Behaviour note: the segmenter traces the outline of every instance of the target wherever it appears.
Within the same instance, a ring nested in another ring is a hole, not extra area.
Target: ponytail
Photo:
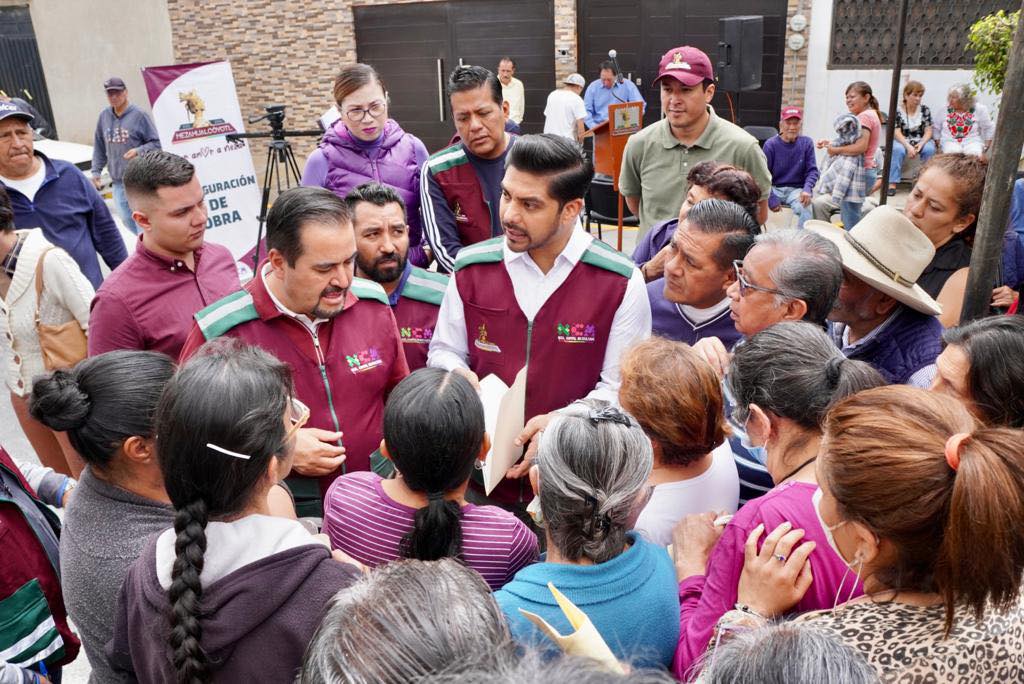
[[[459,558],[462,553],[461,511],[457,502],[444,499],[443,492],[430,492],[427,505],[418,509],[414,515],[414,528],[402,538],[400,545],[400,557],[429,561],[436,560],[446,557]]]
[[[203,590],[200,580],[207,542],[205,532],[208,519],[207,505],[200,499],[176,510],[174,528],[176,533],[175,546],[176,557],[172,568],[171,583],[168,593],[171,608],[170,617],[171,630],[169,640],[172,651],[172,662],[176,670],[179,684],[200,684],[209,680],[209,662],[201,646],[202,628],[199,622],[199,608]]]
[[[427,505],[416,510],[413,529],[403,537],[399,547],[402,557],[423,560],[435,560],[445,557],[459,557],[462,553],[461,509],[456,501],[445,500],[444,495],[465,485],[470,476],[485,439],[483,406],[475,390],[463,376],[435,368],[424,368],[416,371],[401,381],[392,392],[385,407],[383,425],[385,448],[410,490],[427,495]]]
[[[1024,515],[1024,432],[1006,428],[984,428],[958,439],[951,438],[947,444],[946,457],[953,482],[948,514],[935,568],[935,581],[946,607],[945,629],[948,634],[952,626],[955,606],[966,606],[980,621],[987,606],[1003,611],[1018,600],[1024,568],[1024,538],[1019,531]]]

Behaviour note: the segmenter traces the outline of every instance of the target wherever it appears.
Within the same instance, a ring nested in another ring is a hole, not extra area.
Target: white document
[[[519,460],[523,453],[523,447],[515,445],[515,440],[525,425],[525,408],[526,366],[518,372],[512,386],[508,387],[500,378],[492,374],[487,376],[480,381],[480,397],[483,404],[485,416],[485,427],[491,439],[491,449],[484,462],[482,470],[485,492],[488,496],[504,477],[507,470]]]

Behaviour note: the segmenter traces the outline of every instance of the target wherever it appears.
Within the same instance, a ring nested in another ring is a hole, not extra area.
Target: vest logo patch
[[[594,343],[596,340],[596,325],[589,323],[580,323],[566,324],[560,323],[555,326],[558,342],[575,344],[584,343]]]
[[[478,329],[478,338],[474,340],[474,344],[479,350],[495,353],[501,353],[501,350],[499,346],[489,341],[486,326],[485,324],[481,324]]]
[[[401,342],[405,344],[429,344],[432,338],[433,333],[433,329],[428,327],[400,327],[399,329]]]
[[[457,222],[468,222],[469,220],[468,216],[464,213],[459,202],[455,200],[452,210],[454,217]]]
[[[375,347],[371,347],[367,349],[351,355],[346,354],[345,358],[349,366],[350,371],[354,374],[361,373],[382,365],[383,361],[380,357],[379,350]]]

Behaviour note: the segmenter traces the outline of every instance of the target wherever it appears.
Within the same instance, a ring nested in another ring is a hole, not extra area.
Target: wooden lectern
[[[643,102],[627,102],[608,105],[608,120],[587,131],[587,135],[594,135],[594,171],[613,177],[613,187],[617,194],[618,218],[618,228],[617,249],[621,252],[623,237],[623,199],[619,191],[619,176],[625,145],[630,136],[641,129],[643,118]]]

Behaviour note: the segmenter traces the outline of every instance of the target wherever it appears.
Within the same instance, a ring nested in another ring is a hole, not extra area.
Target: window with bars
[[[1014,11],[1020,8],[1020,2],[1012,0],[910,0],[906,28],[903,67],[944,69],[973,67],[973,55],[966,49],[968,29],[977,20],[998,10]],[[829,66],[833,68],[890,68],[895,57],[900,4],[900,0],[833,0],[833,14]]]

